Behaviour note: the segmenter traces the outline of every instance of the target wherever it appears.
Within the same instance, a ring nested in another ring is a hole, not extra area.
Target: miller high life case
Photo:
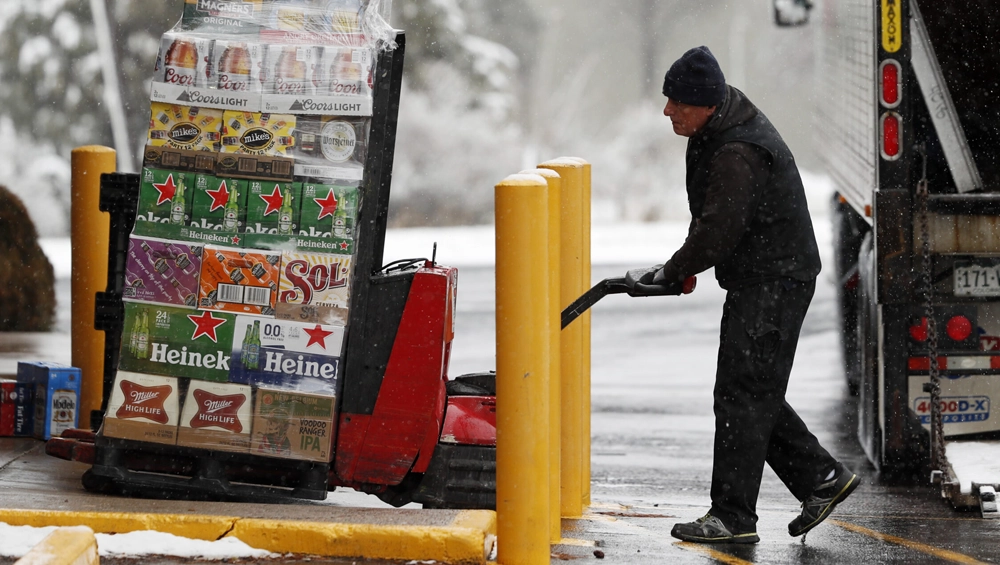
[[[350,283],[353,262],[351,255],[342,255],[322,253],[296,252],[285,252],[282,257],[281,277],[279,287],[279,310],[285,305],[314,307],[332,307],[345,309],[349,307]]]
[[[223,110],[163,103],[152,103],[147,145],[155,147],[163,147],[187,150],[210,151],[218,151],[221,147],[221,135]]]
[[[332,444],[335,414],[335,397],[261,388],[257,390],[254,411],[253,438],[251,453],[277,457],[324,462],[332,460]]]
[[[281,258],[279,254],[260,250],[238,249],[208,246],[204,250],[200,283],[199,307],[206,310],[213,310],[273,317],[277,294],[280,274],[279,267]]]
[[[285,183],[270,181],[250,180],[248,184],[248,191],[245,236],[245,246],[261,249],[294,249],[299,217],[299,209],[301,198],[301,183]]]
[[[129,248],[126,260],[125,285],[122,292],[123,301],[139,301],[171,305],[183,308],[196,308],[198,298],[198,280],[201,266],[202,246],[184,242],[142,237],[132,235],[129,240]]]
[[[250,448],[252,410],[251,387],[242,385],[191,381],[184,400],[177,441],[178,445],[208,449],[238,452],[247,452]]]
[[[179,379],[176,378],[118,371],[105,415],[101,432],[102,436],[174,445],[177,440],[178,425],[180,417],[180,404]]]
[[[254,318],[241,316],[237,318],[233,344],[230,381],[257,386],[332,395],[336,394],[337,376],[344,337],[344,327],[338,326]]]
[[[137,214],[133,233],[137,235],[156,237],[167,239],[182,239],[182,228],[186,227],[190,217],[190,198],[196,175],[188,172],[142,168]]]
[[[291,149],[295,142],[293,132],[296,126],[297,119],[294,115],[261,113],[245,111],[228,110],[224,112],[221,133],[221,153],[227,153],[266,156],[291,156]]]
[[[128,301],[125,305],[125,311],[119,368],[126,371],[149,374],[184,377],[209,381],[224,382],[228,380],[235,316],[219,312],[190,310]]]
[[[45,440],[58,436],[67,429],[78,427],[81,372],[79,368],[62,365],[57,363],[37,362],[18,362],[17,381],[25,383],[31,383],[34,387],[34,437]]]

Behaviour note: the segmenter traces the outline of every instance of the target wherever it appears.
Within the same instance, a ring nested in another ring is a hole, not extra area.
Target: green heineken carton
[[[133,234],[172,239],[187,240],[186,229],[190,217],[192,189],[195,181],[195,175],[188,172],[143,168],[141,175],[141,181],[135,226],[133,230]]]
[[[333,184],[303,183],[297,245],[298,249],[346,253],[351,253],[358,210],[358,190],[356,186]]]
[[[220,244],[232,244],[232,238],[241,232],[246,220],[247,181],[204,174],[198,174],[195,178],[187,237],[192,240],[207,241]]]
[[[128,302],[125,306],[125,315],[119,369],[133,372],[180,377],[227,383],[236,316],[215,311],[197,311],[144,303]]]
[[[247,189],[246,222],[243,246],[256,249],[278,249],[289,250],[294,249],[296,231],[299,220],[299,209],[302,187],[301,183],[295,183],[259,180],[249,180]]]

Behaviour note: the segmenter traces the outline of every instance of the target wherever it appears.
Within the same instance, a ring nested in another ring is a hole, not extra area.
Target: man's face
[[[709,107],[688,105],[669,98],[662,114],[671,119],[673,130],[678,136],[691,137],[697,133],[702,129],[716,109],[715,105]]]

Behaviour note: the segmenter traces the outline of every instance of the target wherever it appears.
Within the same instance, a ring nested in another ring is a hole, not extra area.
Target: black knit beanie
[[[684,104],[707,107],[716,106],[724,102],[726,95],[725,77],[714,56],[706,46],[700,46],[689,50],[669,68],[664,79],[663,94],[668,97]]]

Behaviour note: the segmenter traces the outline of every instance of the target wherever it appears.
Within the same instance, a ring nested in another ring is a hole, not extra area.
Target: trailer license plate
[[[959,296],[1000,296],[1000,265],[959,264],[955,266],[953,283],[954,295]]]

